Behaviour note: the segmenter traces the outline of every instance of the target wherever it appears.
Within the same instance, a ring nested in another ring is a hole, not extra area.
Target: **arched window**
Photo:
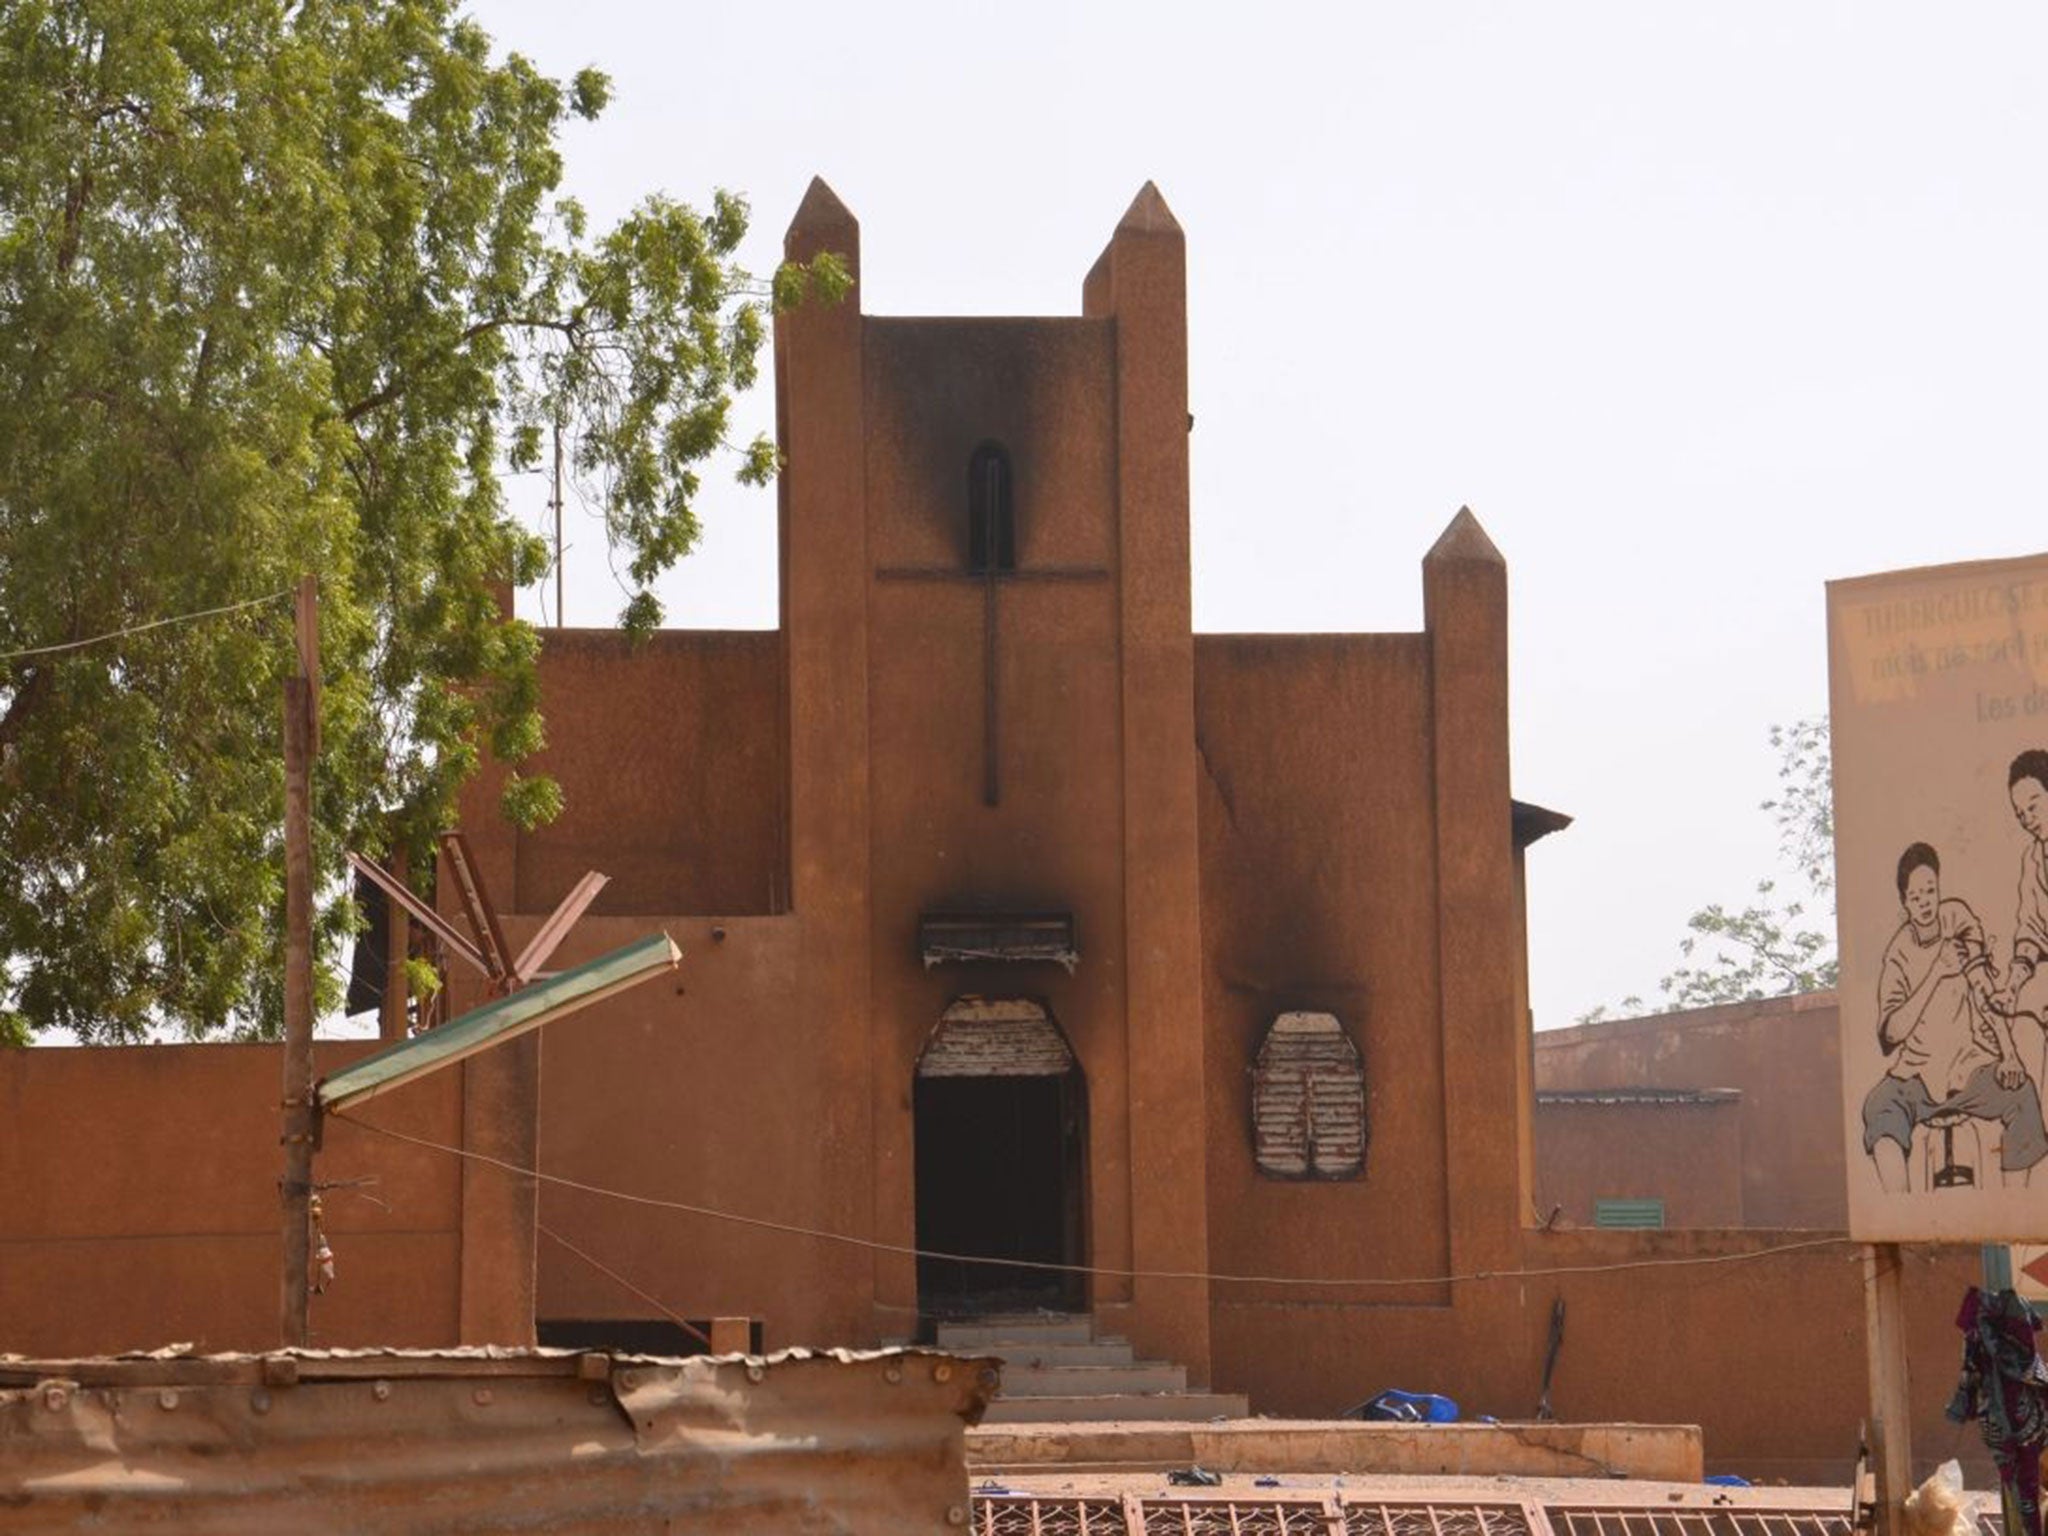
[[[997,443],[984,443],[973,452],[969,468],[969,568],[976,572],[1007,572],[1015,569],[1015,542],[1012,469],[1008,453]]]
[[[916,1066],[917,1077],[1029,1077],[1062,1075],[1076,1066],[1075,1057],[1062,1032],[1042,1005],[1028,1000],[967,997],[954,1000],[927,1039]]]
[[[1260,1047],[1253,1071],[1253,1122],[1255,1161],[1261,1175],[1294,1180],[1342,1180],[1362,1177],[1367,1140],[1363,1070],[1358,1051],[1333,1014],[1290,1011],[1276,1018]]]

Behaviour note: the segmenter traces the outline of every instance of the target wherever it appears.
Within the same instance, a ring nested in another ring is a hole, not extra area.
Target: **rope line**
[[[535,1222],[538,1231],[633,1295],[655,1307],[672,1322],[710,1348],[712,1343],[710,1337],[657,1298],[543,1224]]]
[[[885,1254],[1047,1272],[1123,1279],[1170,1280],[1291,1287],[1396,1289],[1490,1281],[1744,1263],[1809,1249],[1856,1246],[1848,1236],[1833,1236],[1805,1239],[1744,1252],[1619,1261],[1609,1263],[1475,1271],[1422,1278],[1329,1278],[1127,1268],[953,1253],[829,1231],[601,1186],[524,1167],[491,1155],[438,1142],[359,1119],[339,1110],[329,1116],[376,1135],[487,1165],[538,1182],[648,1208],[668,1210],[751,1228]]]
[[[79,650],[108,641],[168,626],[221,616],[275,602],[293,595],[291,588],[266,595],[206,610],[158,619],[74,641],[7,652],[0,652],[0,663]]]

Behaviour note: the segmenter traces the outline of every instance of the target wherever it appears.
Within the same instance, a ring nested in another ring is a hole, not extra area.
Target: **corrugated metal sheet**
[[[1059,1076],[1074,1068],[1074,1057],[1066,1041],[1041,1004],[1025,1000],[988,1000],[967,997],[949,1007],[929,1037],[918,1062],[918,1075],[929,1077]]]
[[[1268,1031],[1253,1068],[1253,1128],[1256,1164],[1267,1176],[1290,1179],[1349,1179],[1362,1175],[1367,1139],[1363,1071],[1358,1051],[1333,1014],[1292,1011],[1279,1016]]]
[[[969,1521],[963,1426],[979,1418],[997,1381],[994,1362],[921,1350],[665,1360],[560,1351],[298,1353],[280,1355],[0,1363],[0,1504],[8,1532],[187,1530],[227,1533],[429,1533],[528,1530],[556,1533],[953,1531]]]

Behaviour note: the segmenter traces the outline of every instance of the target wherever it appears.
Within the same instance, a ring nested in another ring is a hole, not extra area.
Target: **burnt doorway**
[[[968,999],[949,1008],[920,1056],[914,1090],[916,1228],[918,1249],[973,1258],[920,1257],[918,1264],[919,1309],[929,1318],[1032,1309],[1083,1310],[1086,1305],[1085,1277],[1073,1271],[1027,1267],[1084,1263],[1085,1086],[1073,1053],[1043,1007],[1031,1002]]]

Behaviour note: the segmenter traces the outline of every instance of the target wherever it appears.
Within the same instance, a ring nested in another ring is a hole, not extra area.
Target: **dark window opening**
[[[537,1343],[543,1347],[592,1350],[688,1358],[708,1352],[703,1340],[670,1320],[642,1319],[538,1319],[535,1325]],[[756,1318],[750,1323],[748,1352],[759,1355],[763,1351],[762,1321]],[[711,1327],[710,1319],[688,1319],[692,1327],[707,1335]]]
[[[1000,445],[989,443],[976,449],[969,463],[969,568],[976,572],[1010,572],[1016,567],[1012,469],[1009,456]]]

